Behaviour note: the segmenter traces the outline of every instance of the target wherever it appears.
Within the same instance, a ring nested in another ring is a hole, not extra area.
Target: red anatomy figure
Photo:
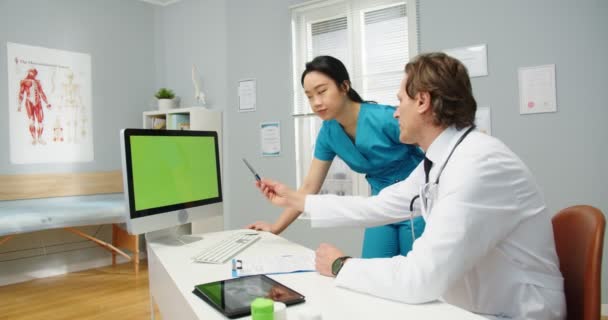
[[[39,80],[36,77],[38,73],[36,69],[32,67],[28,72],[27,76],[20,82],[20,87],[18,105],[18,112],[21,112],[22,104],[25,97],[25,105],[28,117],[30,121],[29,126],[29,130],[33,139],[32,144],[34,145],[38,143],[44,145],[45,141],[42,139],[42,135],[44,127],[43,123],[44,115],[42,105],[43,100],[46,104],[48,109],[52,108],[48,102]]]

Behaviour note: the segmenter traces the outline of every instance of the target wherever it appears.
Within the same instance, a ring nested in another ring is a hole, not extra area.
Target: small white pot
[[[176,107],[176,103],[175,99],[158,99],[158,109],[161,111],[165,111]]]

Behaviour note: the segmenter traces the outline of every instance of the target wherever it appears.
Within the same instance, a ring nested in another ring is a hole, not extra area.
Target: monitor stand
[[[195,236],[191,235],[191,224],[189,223],[183,225],[156,231],[146,233],[145,236],[147,242],[151,242],[158,243],[169,246],[180,246],[187,245],[201,240],[204,238],[201,236]]]

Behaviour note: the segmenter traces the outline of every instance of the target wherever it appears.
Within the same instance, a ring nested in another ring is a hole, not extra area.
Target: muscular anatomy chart
[[[43,100],[46,104],[46,106],[49,110],[51,107],[44,92],[43,88],[40,82],[36,77],[38,73],[36,68],[32,68],[27,71],[27,76],[20,81],[19,95],[18,102],[18,107],[17,111],[21,112],[24,100],[28,119],[29,119],[29,131],[32,137],[32,145],[41,144],[46,144],[45,140],[41,137],[44,129],[44,113],[42,105]]]
[[[27,164],[57,162],[87,162],[93,160],[93,145],[91,75],[91,57],[87,54],[9,43],[7,43],[8,70],[10,158],[13,164]]]

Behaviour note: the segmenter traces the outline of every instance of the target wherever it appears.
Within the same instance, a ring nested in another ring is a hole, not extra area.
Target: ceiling
[[[181,0],[139,0],[142,1],[154,4],[156,5],[165,6],[175,3]]]

